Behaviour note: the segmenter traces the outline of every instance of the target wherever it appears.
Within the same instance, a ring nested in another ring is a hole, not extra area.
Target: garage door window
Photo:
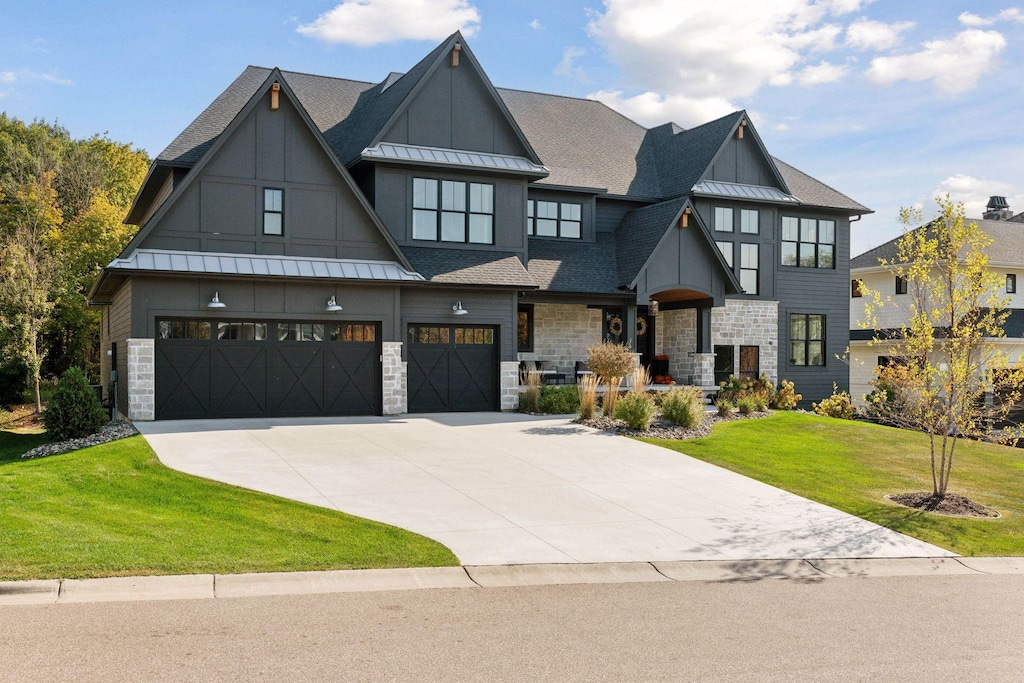
[[[339,325],[329,325],[328,328],[330,332],[330,340],[337,342],[372,342],[376,341],[376,326],[372,325],[356,324],[341,324]]]
[[[321,323],[283,323],[278,325],[278,341],[319,342],[324,341],[324,325]]]
[[[492,345],[494,342],[494,332],[493,328],[472,328],[456,327],[454,333],[456,344],[475,344]]]
[[[159,330],[158,334],[160,339],[175,339],[208,340],[211,338],[211,323],[203,321],[167,320],[163,320],[159,322]]]
[[[449,344],[449,327],[425,326],[410,326],[409,331],[411,343],[430,344]]]
[[[267,323],[245,322],[218,322],[217,340],[224,340],[266,341],[267,337]]]

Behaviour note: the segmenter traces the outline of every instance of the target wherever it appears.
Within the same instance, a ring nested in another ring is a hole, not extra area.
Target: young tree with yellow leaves
[[[920,210],[901,208],[900,221],[905,230],[895,260],[881,263],[892,275],[906,280],[909,309],[900,333],[884,339],[876,336],[874,343],[886,345],[896,362],[876,369],[872,406],[888,424],[925,432],[929,436],[933,490],[927,507],[934,507],[947,495],[957,446],[961,439],[991,438],[991,423],[1004,419],[1021,397],[1024,369],[1019,362],[1012,364],[995,340],[1004,336],[1008,300],[1001,293],[1002,277],[991,268],[987,249],[993,241],[975,223],[966,221],[963,203],[954,203],[948,195],[937,198],[940,215],[924,227]],[[867,302],[864,326],[878,330],[877,313],[886,303],[880,292],[861,287]]]

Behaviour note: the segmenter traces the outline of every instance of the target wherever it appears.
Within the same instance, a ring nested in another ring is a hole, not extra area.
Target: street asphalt
[[[498,587],[481,590],[457,588],[192,600],[5,606],[0,609],[0,681],[105,681],[531,681],[866,681],[1021,681],[1024,668],[1024,574],[866,577],[860,578],[750,579]]]

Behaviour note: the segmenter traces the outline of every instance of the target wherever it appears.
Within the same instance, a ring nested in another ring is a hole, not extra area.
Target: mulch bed
[[[704,421],[698,428],[686,428],[675,425],[659,416],[655,417],[650,429],[645,431],[637,430],[628,427],[624,421],[610,417],[600,416],[585,420],[578,417],[572,422],[625,436],[668,439],[691,439],[702,438],[710,435],[713,425],[718,422],[748,419],[758,419],[767,417],[771,415],[772,411],[767,411],[744,415],[735,413],[727,418],[722,418],[714,413],[706,414]]]
[[[886,495],[886,499],[906,507],[950,516],[978,518],[997,518],[1001,516],[999,512],[975,502],[963,496],[955,494],[947,494],[940,499],[936,500],[931,492],[916,492],[912,493]]]
[[[10,411],[0,411],[0,429],[19,430],[23,430],[27,431],[44,429],[40,413],[35,413],[35,404],[24,404],[13,407]]]

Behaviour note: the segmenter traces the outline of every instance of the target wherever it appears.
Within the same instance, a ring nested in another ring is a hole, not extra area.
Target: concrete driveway
[[[389,417],[225,420],[140,423],[136,425],[166,465],[184,472],[361,516],[415,531],[446,544],[466,565],[723,559],[895,557],[950,556],[947,551],[742,476],[668,450],[576,425],[564,418],[538,418],[514,414],[478,413]]]

